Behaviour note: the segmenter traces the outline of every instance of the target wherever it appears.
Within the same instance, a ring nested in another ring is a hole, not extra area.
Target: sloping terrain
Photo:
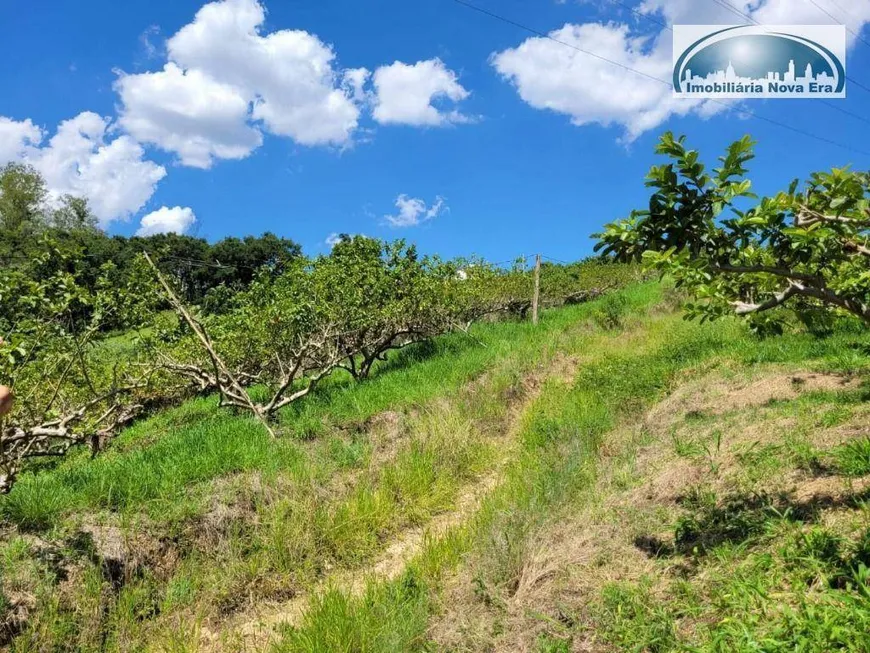
[[[549,383],[527,409],[518,438],[519,447],[499,486],[490,493],[477,514],[462,527],[430,543],[397,580],[370,584],[363,598],[339,587],[317,599],[301,622],[285,629],[281,650],[617,651],[622,650],[865,650],[868,614],[865,486],[868,473],[867,334],[859,328],[820,339],[805,334],[758,341],[733,323],[688,324],[666,311],[654,311],[646,317],[624,320],[615,337],[601,339],[579,364],[572,383]]]
[[[599,336],[607,317],[599,304],[548,311],[538,328],[524,322],[489,323],[400,352],[362,384],[336,377],[315,395],[281,414],[281,438],[273,441],[255,421],[217,409],[215,398],[198,399],[160,413],[128,429],[104,454],[92,460],[85,450],[21,478],[13,492],[1,500],[2,642],[16,650],[97,650],[233,648],[250,643],[256,650],[274,634],[259,624],[290,614],[329,583],[356,578],[374,568],[383,578],[395,577],[429,532],[445,530],[473,512],[513,450],[518,420],[545,380],[573,367],[570,352]],[[618,301],[616,312],[647,310],[661,293],[656,286],[634,288]]]
[[[281,438],[273,440],[251,419],[216,411],[214,398],[198,399],[130,427],[105,455],[92,460],[84,453],[25,477],[1,503],[2,642],[12,650],[345,651],[452,650],[668,650],[686,647],[748,646],[801,631],[808,610],[831,621],[831,629],[802,635],[809,643],[834,642],[866,627],[862,544],[868,516],[860,501],[870,464],[865,375],[870,358],[867,333],[845,329],[822,340],[804,333],[759,341],[732,320],[702,325],[681,320],[672,291],[649,283],[584,305],[546,311],[539,326],[517,322],[485,324],[397,354],[364,383],[336,380],[281,417]]]
[[[443,599],[444,612],[435,619],[430,635],[440,648],[455,650],[834,650],[867,650],[870,615],[867,575],[870,516],[866,502],[870,488],[870,405],[859,377],[851,372],[807,371],[807,366],[764,364],[747,369],[726,360],[694,370],[668,397],[645,412],[643,418],[607,434],[595,482],[577,494],[528,537],[513,585],[490,588],[494,596],[481,600],[479,586],[488,562],[476,558],[448,584]]]

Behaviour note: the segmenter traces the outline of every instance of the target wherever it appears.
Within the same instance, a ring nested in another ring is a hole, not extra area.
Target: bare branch
[[[166,280],[147,252],[143,252],[144,258],[154,271],[171,304],[176,311],[185,321],[205,348],[214,368],[217,388],[220,393],[236,405],[241,404],[252,412],[261,422],[271,436],[276,437],[266,417],[252,400],[239,382],[218,355],[207,333],[200,323],[194,318]]]
[[[843,309],[861,318],[870,325],[870,307],[860,302],[844,298],[825,288],[820,288],[808,286],[804,286],[800,284],[794,284],[797,288],[799,294],[816,299]]]
[[[851,240],[847,240],[845,244],[847,249],[854,251],[865,256],[870,257],[870,247],[861,244]]]
[[[824,222],[845,224],[857,227],[870,227],[870,219],[861,219],[825,214],[813,210],[806,206],[802,206],[799,211],[795,214],[795,225],[799,227],[807,227],[815,224]]]
[[[769,310],[784,303],[790,298],[798,294],[798,288],[793,284],[787,287],[784,291],[776,294],[768,300],[764,302],[755,304],[743,302],[732,302],[737,315],[744,315]]]
[[[737,315],[745,315],[772,309],[784,303],[790,298],[797,295],[809,297],[840,308],[861,318],[866,322],[870,323],[870,307],[861,303],[841,297],[829,289],[809,286],[793,280],[784,291],[775,294],[765,302],[760,303],[732,302]]]

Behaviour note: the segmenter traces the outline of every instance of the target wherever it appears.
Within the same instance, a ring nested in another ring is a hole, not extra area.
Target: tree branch
[[[274,439],[276,436],[267,419],[258,406],[254,404],[245,390],[218,355],[206,331],[190,313],[175,293],[147,252],[143,252],[144,258],[153,270],[174,309],[185,321],[205,348],[215,370],[215,378],[219,392],[236,405],[240,404],[250,410],[259,420]],[[227,378],[224,383],[222,377]]]
[[[870,227],[870,220],[823,214],[803,205],[795,215],[795,226],[801,227],[805,227],[822,222],[837,223],[861,227]]]
[[[737,301],[731,303],[735,308],[736,315],[747,315],[753,313],[769,310],[784,303],[790,298],[798,293],[798,288],[793,284],[787,287],[783,292],[775,294],[772,298],[764,302],[755,304]]]

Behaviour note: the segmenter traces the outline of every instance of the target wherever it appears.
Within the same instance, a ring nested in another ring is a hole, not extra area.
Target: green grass
[[[299,437],[313,437],[322,433],[330,424],[360,422],[381,411],[419,404],[455,391],[498,362],[508,358],[528,361],[539,356],[542,345],[554,345],[553,338],[587,320],[594,322],[601,311],[601,302],[618,303],[624,313],[640,313],[661,297],[661,288],[656,284],[643,284],[615,294],[619,299],[612,299],[608,296],[596,302],[543,312],[541,322],[537,327],[525,321],[509,321],[475,325],[469,334],[454,333],[424,344],[397,352],[379,368],[371,379],[361,385],[352,383],[347,375],[339,374],[330,377],[321,387],[321,391],[307,401],[288,407],[281,416],[281,425]]]
[[[406,651],[418,647],[428,619],[428,596],[427,587],[417,574],[412,571],[404,575],[398,582],[383,585],[370,585],[361,600],[351,600],[339,590],[327,591],[317,599],[302,628],[288,632],[283,642],[273,649],[278,652],[301,650],[323,653],[338,651],[351,651],[363,653],[378,651]],[[360,611],[360,602],[366,607]]]
[[[850,327],[822,340],[802,333],[771,340],[757,340],[731,320],[710,325],[686,324],[669,317],[645,318],[640,334],[616,333],[611,342],[598,342],[572,387],[549,383],[526,417],[520,436],[522,447],[499,490],[489,498],[475,520],[442,541],[431,543],[402,579],[380,585],[364,597],[355,599],[334,590],[325,600],[314,600],[302,626],[288,630],[278,651],[317,651],[319,642],[326,641],[336,650],[439,650],[440,643],[427,642],[427,631],[443,606],[439,602],[442,585],[461,560],[460,577],[471,579],[476,599],[497,615],[504,613],[527,561],[534,555],[540,533],[595,482],[597,452],[609,432],[637,416],[690,370],[727,361],[739,367],[765,363],[800,364],[812,359],[814,369],[853,372],[868,369],[867,353],[843,356],[843,350],[867,339]],[[676,624],[731,594],[723,587],[721,599],[694,593],[691,586],[675,582],[675,600],[662,602],[650,584],[615,584],[605,588],[596,615],[600,636],[621,650],[684,650]],[[727,580],[749,586],[766,578],[765,557],[746,556],[746,546],[768,541],[770,531],[794,523],[792,516],[773,501],[719,503],[701,494],[687,516],[674,526],[675,539],[690,557],[705,554],[717,561],[728,553],[737,560],[745,556],[754,576]],[[809,605],[787,606],[771,631],[761,626],[770,616],[756,604],[741,609],[758,611],[754,626],[759,639],[746,638],[735,650],[787,650],[770,646],[774,641],[839,643],[851,636],[854,645],[864,633],[864,607],[856,608],[865,586],[857,553],[848,558],[853,580],[843,581],[860,591]],[[864,401],[865,389],[850,393],[818,394],[800,399],[809,412],[825,402],[827,410],[819,421],[833,426],[848,418],[838,406]],[[746,629],[736,608],[730,621],[710,629],[705,650],[729,650],[741,640],[730,635]],[[563,627],[538,639],[539,650],[567,650],[570,628]],[[621,327],[606,308],[599,311],[600,326],[610,332]],[[862,471],[863,448],[840,455]],[[788,628],[812,629],[811,616],[819,617],[818,632],[793,635]],[[400,645],[381,640],[380,632],[403,632]],[[408,581],[415,589],[410,600],[395,601]],[[481,642],[500,633],[498,616],[490,633],[472,641]],[[828,407],[833,395],[835,408]]]
[[[339,586],[313,593],[302,624],[285,630],[277,651],[387,651],[440,650],[429,630],[446,608],[441,601],[456,572],[471,580],[477,601],[502,618],[548,529],[585,501],[600,475],[599,454],[613,432],[634,422],[646,409],[699,370],[742,370],[770,364],[857,373],[868,369],[867,335],[848,326],[821,340],[805,333],[758,341],[733,319],[709,324],[688,323],[658,305],[664,294],[660,284],[643,284],[593,303],[545,312],[538,328],[522,321],[485,324],[395,354],[362,384],[339,374],[280,416],[281,439],[272,440],[254,420],[217,409],[215,398],[198,398],[137,423],[94,460],[83,450],[52,466],[43,466],[23,475],[11,494],[0,499],[0,516],[26,536],[0,541],[0,603],[25,594],[32,596],[31,614],[13,650],[197,650],[199,622],[221,623],[252,602],[279,601],[310,592],[344,572],[366,568],[399,533],[454,508],[463,489],[502,464],[501,482],[471,519],[425,545],[403,574],[390,581],[372,581],[361,597]],[[674,543],[671,554],[704,571],[704,585],[678,579],[663,588],[659,578],[607,586],[594,604],[593,623],[601,638],[620,650],[675,650],[692,643],[699,650],[778,650],[770,642],[836,644],[867,624],[860,602],[870,559],[870,536],[832,530],[788,510],[777,497],[713,496],[701,490],[687,500],[678,519],[668,523]],[[809,442],[812,431],[847,425],[868,398],[866,385],[846,392],[813,393],[765,407],[765,420],[791,419],[796,425],[784,442],[743,448],[736,455],[751,484],[791,467],[857,476],[868,474],[868,448],[860,441],[824,452]],[[698,414],[663,444],[688,459],[709,459],[713,475],[732,415]],[[111,526],[142,550],[142,565],[122,569],[123,582],[113,582],[82,525]],[[580,361],[575,380],[548,379],[523,413],[511,447],[502,438],[514,408],[528,396],[527,379],[566,355]],[[533,639],[539,651],[569,651],[579,624],[566,619]],[[822,595],[771,607],[763,598],[795,580],[828,588]],[[368,420],[386,410],[399,416],[401,428],[378,442]],[[622,489],[637,483],[629,469],[619,476]]]
[[[573,387],[558,383],[549,383],[527,416],[520,437],[522,448],[498,491],[485,503],[476,520],[451,542],[452,551],[446,552],[437,544],[422,553],[417,565],[408,572],[415,575],[424,568],[423,585],[434,584],[445,570],[437,561],[453,565],[462,555],[469,555],[474,563],[463,572],[474,577],[478,593],[487,603],[504,604],[515,589],[522,568],[532,551],[533,535],[547,522],[549,514],[595,478],[595,455],[605,433],[659,397],[679,370],[724,348],[725,334],[736,333],[733,326],[725,322],[714,328],[688,325],[672,318],[647,319],[629,350],[618,333],[597,344],[595,360],[583,365]],[[323,637],[341,650],[352,650],[375,612],[384,607],[365,598],[356,600],[345,597],[340,601],[314,602],[303,626],[287,635],[281,650],[318,651],[311,643]],[[409,623],[418,623],[419,602],[390,606],[388,623],[380,625],[387,630],[403,628]],[[407,577],[385,585],[384,596],[394,596],[397,587],[406,581]],[[425,630],[419,630],[412,642],[407,648],[421,648],[425,641]],[[435,610],[434,593],[429,594],[428,610]],[[373,642],[367,650],[386,651]]]
[[[136,648],[155,640],[170,648],[195,646],[197,620],[241,611],[250,599],[283,599],[313,586],[337,570],[365,566],[399,530],[422,524],[453,506],[463,485],[474,481],[506,453],[488,441],[504,430],[508,402],[522,399],[524,378],[570,343],[595,337],[595,304],[545,312],[538,327],[518,322],[479,324],[468,335],[456,334],[398,353],[362,384],[337,374],[304,401],[281,414],[281,438],[273,441],[255,421],[217,408],[215,398],[200,398],[161,412],[129,428],[97,459],[80,450],[54,466],[41,466],[23,475],[11,494],[0,499],[0,516],[23,532],[36,531],[56,548],[48,560],[33,543],[4,569],[8,577],[29,568],[22,586],[36,598],[25,628],[16,641],[17,650],[69,648],[84,650]],[[112,581],[83,526],[108,528],[143,550],[140,566],[120,569],[124,582]],[[403,415],[405,434],[388,457],[375,457],[365,426],[370,417],[387,410]],[[621,304],[640,314],[657,300],[661,288],[649,283],[626,291]],[[61,590],[61,575],[74,574],[75,601]]]
[[[386,409],[397,410],[424,403],[436,397],[448,395],[507,357],[517,361],[518,370],[540,355],[541,343],[584,320],[595,309],[593,304],[546,312],[538,330],[524,322],[507,322],[477,325],[468,336],[461,334],[448,335],[429,345],[401,351],[373,378],[359,385],[340,373],[325,383],[319,392],[280,415],[285,437],[273,442],[255,421],[217,409],[214,398],[197,399],[163,412],[128,429],[105,454],[92,461],[85,451],[72,455],[53,470],[23,475],[10,495],[0,499],[0,515],[23,528],[41,531],[56,523],[61,516],[74,510],[110,508],[141,510],[144,503],[157,502],[156,513],[171,512],[178,506],[167,506],[186,494],[192,483],[244,471],[297,470],[302,463],[293,436],[311,438],[339,425],[357,424]],[[650,303],[658,293],[653,285],[627,291],[625,302],[637,307]]]
[[[267,472],[281,470],[290,474],[302,472],[302,455],[290,440],[275,442],[253,421],[220,414],[205,422],[178,428],[168,437],[158,439],[149,446],[128,451],[109,451],[93,460],[83,458],[61,465],[55,470],[26,477],[2,503],[3,515],[25,530],[43,530],[56,523],[63,514],[82,509],[141,510],[153,502],[162,502],[158,509],[165,509],[167,502],[181,497],[191,483],[255,469]]]
[[[847,476],[859,477],[870,474],[870,437],[865,437],[856,440],[837,448],[833,453],[836,469],[841,473]]]

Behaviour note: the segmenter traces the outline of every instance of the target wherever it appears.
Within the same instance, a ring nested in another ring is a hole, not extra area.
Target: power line
[[[828,0],[832,4],[845,14],[845,15],[854,20],[855,18],[851,11],[846,9],[835,0]],[[855,34],[862,42],[866,43],[868,42],[862,38],[859,34]],[[860,34],[860,28],[859,31]]]
[[[832,102],[824,100],[818,100],[823,104],[837,111],[861,121],[870,124],[870,119],[861,115],[848,110],[843,108]]]
[[[548,34],[514,21],[498,14],[492,12],[463,0],[451,0],[458,4],[538,36],[570,48],[587,55],[649,79],[660,83],[669,84],[663,80],[633,68],[570,43],[558,39]]]
[[[641,12],[619,0],[608,0],[611,2],[621,6],[630,11],[639,17],[650,21],[666,30],[673,32],[673,29],[665,23],[654,18],[648,14]],[[832,109],[861,121],[870,124],[870,119],[861,115],[840,107],[830,101],[820,100],[821,103]],[[752,19],[749,17],[728,4],[723,4],[718,0],[711,0],[726,9],[736,13],[742,17]],[[832,19],[837,20],[832,15]],[[830,1],[835,4],[833,0]]]
[[[492,262],[484,261],[492,266],[496,267],[510,264],[513,265],[517,264],[519,262],[525,263],[527,259],[533,258],[537,254],[529,254],[525,255],[520,255],[511,259],[497,262]]]
[[[757,114],[746,109],[732,108],[731,109],[765,122],[778,126],[782,128],[834,146],[866,156],[870,156],[870,152],[841,143],[827,138],[778,121],[763,115]],[[728,105],[722,102],[711,100],[719,104]]]
[[[660,26],[669,31],[674,32],[671,27],[647,14],[641,12],[624,3],[619,0],[610,0],[610,2],[620,5],[631,11],[638,16],[646,19]],[[870,119],[861,115],[840,107],[830,101],[820,100],[822,104],[834,110],[866,123],[870,124]],[[717,0],[712,0],[722,7],[736,12],[737,10],[729,5],[722,4]],[[745,14],[738,12],[738,15],[749,19]]]
[[[664,29],[673,32],[673,29],[665,23],[646,13],[641,12],[620,0],[609,0],[610,2],[621,6],[639,17],[650,21],[658,25]]]
[[[837,23],[841,23],[838,19],[814,0],[807,0],[818,9]],[[843,24],[846,30],[867,46],[870,47],[870,42],[863,38],[859,33],[852,29],[847,25]],[[850,15],[847,11],[838,5],[832,0],[830,1],[848,16]]]
[[[761,27],[765,26],[750,15],[743,12],[731,4],[730,0],[710,0],[719,6],[728,9],[733,13],[744,18]],[[870,92],[870,87],[858,81],[846,74],[844,74],[845,79],[865,91]],[[808,0],[815,6],[822,11],[833,20],[838,21],[835,17],[825,10],[813,0]],[[848,27],[848,26],[843,26],[857,37],[862,38]]]
[[[547,256],[542,254],[542,258],[547,260],[553,262],[565,265],[573,265],[574,263],[555,258]]]
[[[711,0],[711,1],[735,15],[751,21],[758,24],[755,20],[732,5],[724,0]]]
[[[219,269],[241,269],[258,270],[258,267],[242,265],[230,265],[222,264],[218,262],[214,262],[197,259],[192,259],[174,256],[172,255],[168,255],[163,257],[164,260],[171,260],[173,261],[187,263],[191,265],[202,267],[209,267]]]
[[[539,30],[532,28],[463,0],[451,0],[455,3],[500,21],[590,56],[672,88],[672,84],[669,82],[630,67],[600,55],[554,37]],[[736,111],[743,114],[815,140],[866,156],[870,156],[870,152],[821,136],[756,113],[749,110],[736,108],[725,102],[710,98],[706,101],[723,106],[732,111]]]

